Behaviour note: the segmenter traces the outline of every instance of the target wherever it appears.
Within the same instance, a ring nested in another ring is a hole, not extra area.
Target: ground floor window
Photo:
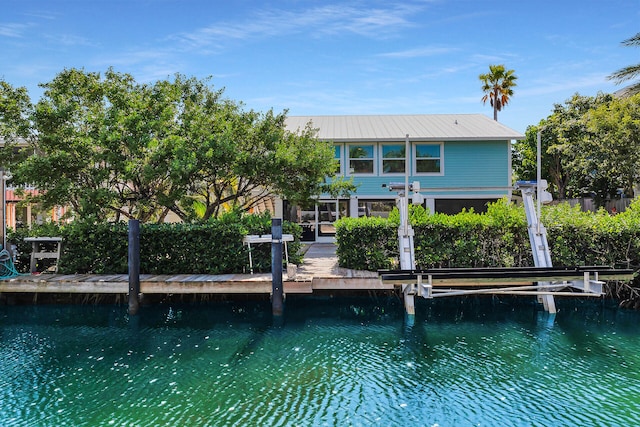
[[[464,209],[470,210],[472,207],[475,213],[485,213],[487,210],[487,204],[495,202],[497,198],[493,198],[489,199],[435,199],[435,211],[437,212],[451,215],[459,213]]]
[[[358,200],[358,217],[366,216],[369,217],[380,217],[387,218],[392,209],[396,206],[396,202],[393,200]]]
[[[345,199],[337,200],[322,200],[302,206],[293,205],[286,201],[283,204],[283,219],[289,221],[299,224],[302,228],[302,241],[316,241],[324,239],[331,239],[335,238],[335,221],[343,217],[347,217],[350,215],[349,208],[349,200]]]

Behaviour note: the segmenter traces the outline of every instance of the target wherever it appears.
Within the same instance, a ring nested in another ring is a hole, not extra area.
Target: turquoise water
[[[0,307],[0,424],[4,426],[572,426],[632,426],[640,424],[640,313],[606,308],[600,303],[559,304],[560,312],[552,319],[533,305],[518,302],[508,304],[490,299],[419,301],[414,325],[405,322],[401,305],[396,300],[348,299],[306,299],[287,301],[283,325],[272,325],[269,302],[232,302],[197,305],[143,307],[140,315],[129,319],[123,306],[40,306]]]

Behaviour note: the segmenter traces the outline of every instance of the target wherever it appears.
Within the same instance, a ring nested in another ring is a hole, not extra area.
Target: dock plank
[[[356,278],[345,278],[341,277],[331,278],[319,277],[321,278],[313,278],[312,283],[312,288],[315,290],[393,290],[395,286],[392,284],[384,283],[378,278],[368,278],[364,277]]]
[[[295,281],[284,281],[283,284],[283,289],[285,294],[313,294],[312,282],[308,281],[303,282]]]
[[[210,281],[206,282],[200,281],[175,281],[171,282],[141,282],[141,293],[162,293],[191,294],[195,293],[200,294],[258,294],[270,293],[272,286],[270,282],[218,282]]]

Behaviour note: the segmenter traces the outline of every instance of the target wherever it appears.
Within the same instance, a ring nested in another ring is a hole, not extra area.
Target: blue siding
[[[435,176],[411,175],[410,182],[419,181],[422,189],[427,193],[429,188],[499,187],[506,187],[510,185],[509,178],[509,141],[449,141],[444,143],[444,153],[442,165],[444,174]],[[390,196],[389,190],[382,188],[382,184],[387,184],[391,182],[404,182],[404,175],[381,175],[378,167],[378,174],[369,176],[354,176],[354,182],[359,186],[355,195],[360,197],[375,196]],[[463,192],[468,195],[499,194],[507,194],[507,189],[500,191],[493,190],[487,191],[469,190]],[[441,191],[439,195],[451,195],[460,194],[460,191]],[[346,157],[341,158],[345,167]],[[410,155],[414,155],[412,149]],[[413,162],[411,158],[411,164],[413,168]],[[377,159],[379,162],[379,153]]]
[[[509,152],[507,142],[492,141],[484,142],[450,142],[445,144],[444,149],[445,166],[443,179],[438,183],[445,187],[494,187],[510,185],[509,181]]]

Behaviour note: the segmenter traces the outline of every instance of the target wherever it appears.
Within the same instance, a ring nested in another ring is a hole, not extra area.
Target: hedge
[[[243,237],[249,234],[271,234],[271,218],[267,215],[244,215],[230,214],[220,219],[201,224],[140,224],[140,268],[142,274],[224,274],[248,272],[249,268],[247,247],[242,244]],[[63,226],[52,224],[36,226],[29,230],[23,229],[8,234],[9,241],[17,246],[19,255],[16,264],[20,271],[28,271],[31,245],[22,240],[28,236],[62,236],[64,243],[58,270],[63,274],[126,274],[128,270],[128,224],[123,222],[100,224],[74,222]],[[271,269],[271,245],[252,245],[253,272],[265,272]],[[301,227],[296,224],[284,221],[283,232],[294,235],[295,241],[288,244],[290,262],[297,263],[301,262],[300,247]],[[44,259],[38,269],[46,267]]]
[[[421,207],[411,207],[411,222],[415,233],[414,240],[416,264],[417,269],[448,267],[524,267],[534,265],[530,246],[524,209],[505,200],[501,200],[489,205],[486,213],[479,214],[472,211],[464,211],[455,215],[436,214],[430,215]],[[602,265],[637,269],[640,265],[640,201],[634,201],[626,211],[612,216],[604,210],[593,213],[580,211],[579,206],[572,207],[564,203],[552,206],[544,206],[542,210],[542,221],[546,228],[548,240],[554,266]],[[396,209],[388,219],[374,218],[345,218],[336,222],[338,263],[341,267],[374,271],[381,269],[398,268],[397,232],[399,219]]]
[[[466,211],[454,215],[436,214],[430,215],[421,207],[411,207],[411,222],[415,231],[414,242],[417,268],[458,267],[511,267],[532,266],[533,262],[528,235],[524,208],[502,200],[488,206],[487,212],[482,214]],[[141,274],[223,274],[248,272],[248,253],[241,239],[248,234],[270,234],[271,221],[268,215],[238,215],[234,214],[203,224],[141,224]],[[635,201],[623,212],[613,216],[603,210],[593,213],[565,204],[543,207],[542,219],[547,231],[553,266],[602,265],[638,269],[640,265],[640,201]],[[22,271],[28,270],[31,247],[22,240],[27,236],[62,236],[64,240],[63,252],[59,264],[59,272],[66,274],[127,274],[127,223],[91,224],[75,222],[64,226],[51,224],[10,232],[8,238],[18,249],[17,267]],[[338,262],[341,267],[373,271],[398,267],[397,234],[399,219],[397,209],[386,219],[369,217],[339,219],[336,224]],[[270,271],[271,245],[254,245],[252,254],[255,272]],[[293,234],[296,240],[289,244],[290,262],[301,263],[300,245],[301,229],[298,225],[284,221],[284,233]]]

